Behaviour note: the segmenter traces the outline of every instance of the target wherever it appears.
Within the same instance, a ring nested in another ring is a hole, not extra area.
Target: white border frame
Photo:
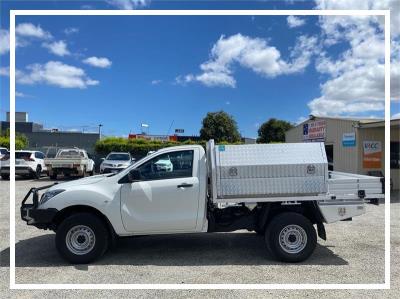
[[[10,10],[10,139],[10,152],[11,156],[10,165],[10,289],[17,289],[390,289],[390,284],[390,166],[390,157],[387,153],[390,146],[390,10]],[[385,282],[381,284],[15,284],[15,277],[15,150],[15,17],[21,15],[95,15],[99,16],[114,15],[131,15],[146,16],[169,15],[182,16],[186,15],[199,16],[205,15],[266,16],[286,16],[291,15],[304,16],[308,15],[315,16],[384,16],[385,52],[385,168],[385,190],[387,190],[385,209]]]

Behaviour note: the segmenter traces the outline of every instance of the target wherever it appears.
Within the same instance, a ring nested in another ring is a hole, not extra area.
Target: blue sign
[[[342,146],[345,147],[354,147],[356,144],[356,139],[355,132],[350,132],[352,133],[344,133],[343,135],[342,142]]]
[[[218,148],[220,152],[225,151],[225,145],[219,145]]]

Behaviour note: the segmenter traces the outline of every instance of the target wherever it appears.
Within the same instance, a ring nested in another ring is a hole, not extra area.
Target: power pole
[[[100,124],[98,125],[99,129],[99,139],[101,139],[101,127],[104,125]]]

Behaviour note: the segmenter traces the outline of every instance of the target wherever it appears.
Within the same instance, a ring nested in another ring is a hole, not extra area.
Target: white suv
[[[44,163],[45,156],[42,152],[38,151],[30,151],[20,150],[15,152],[15,171],[16,175],[27,176],[38,179],[40,178],[41,174],[47,172],[47,168]],[[7,154],[1,158],[2,166],[0,172],[2,179],[9,179],[10,175],[10,156],[11,155]]]
[[[2,162],[2,158],[8,154],[9,154],[8,149],[1,147],[0,148],[0,170],[1,168]]]
[[[126,168],[131,165],[134,160],[131,156],[129,152],[112,152],[104,159],[100,165],[100,173],[116,173]]]

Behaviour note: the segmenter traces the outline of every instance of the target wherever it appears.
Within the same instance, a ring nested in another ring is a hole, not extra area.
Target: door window
[[[143,180],[153,180],[168,179],[188,177],[192,177],[193,163],[193,150],[189,150],[185,151],[179,151],[162,154],[148,161],[136,169],[140,170],[139,171]]]

